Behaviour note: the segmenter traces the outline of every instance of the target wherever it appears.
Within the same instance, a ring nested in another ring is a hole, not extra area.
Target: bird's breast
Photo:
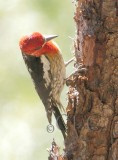
[[[55,98],[57,95],[57,99],[59,98],[64,85],[65,84],[66,72],[64,61],[62,56],[60,53],[56,55],[52,57],[53,56],[49,57],[48,55],[48,58],[50,62],[50,66],[52,79],[51,84],[53,94],[52,92],[52,94]]]
[[[63,88],[65,82],[66,72],[64,61],[62,56],[60,53],[53,56],[45,55],[43,55],[41,57],[41,61],[43,64],[43,71],[44,73],[43,78],[44,78],[46,82],[45,86],[48,87],[50,86],[51,88],[52,93],[51,93],[53,97],[55,97],[57,100],[60,96],[61,92]],[[56,97],[57,95],[57,98]]]

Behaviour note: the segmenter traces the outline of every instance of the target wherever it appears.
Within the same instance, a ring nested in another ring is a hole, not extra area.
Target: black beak
[[[44,36],[45,38],[45,42],[47,42],[59,36],[55,35],[47,35],[49,36]]]

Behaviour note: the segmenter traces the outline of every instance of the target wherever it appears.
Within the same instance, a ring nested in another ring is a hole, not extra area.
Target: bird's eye
[[[33,50],[38,50],[42,48],[42,46],[38,47]]]

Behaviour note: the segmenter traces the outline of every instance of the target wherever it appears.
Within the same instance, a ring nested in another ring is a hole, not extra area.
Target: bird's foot
[[[70,61],[65,62],[65,63],[66,68],[69,64],[75,60],[75,57],[74,57],[69,60]]]

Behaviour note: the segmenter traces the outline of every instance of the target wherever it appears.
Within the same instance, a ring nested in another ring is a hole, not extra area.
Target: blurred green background
[[[19,40],[22,36],[33,32],[38,31],[44,34],[56,34],[60,36],[55,40],[59,45],[62,51],[65,61],[69,60],[72,56],[71,49],[72,45],[72,41],[70,37],[74,37],[74,31],[75,29],[73,19],[74,7],[71,1],[67,0],[62,1],[50,0],[51,1],[45,0],[8,0],[4,1],[0,0],[0,160],[46,160],[48,156],[48,151],[47,153],[46,148],[50,147],[53,137],[60,146],[63,146],[63,139],[61,134],[57,127],[55,126],[55,131],[52,133],[48,133],[46,129],[48,123],[45,112],[44,107],[35,90],[29,74],[22,58],[21,53],[19,49]],[[62,94],[62,101],[65,107],[67,103],[66,98],[67,87]],[[71,73],[72,69],[72,64],[67,70],[68,73]],[[55,119],[53,117],[53,124],[55,125]]]

